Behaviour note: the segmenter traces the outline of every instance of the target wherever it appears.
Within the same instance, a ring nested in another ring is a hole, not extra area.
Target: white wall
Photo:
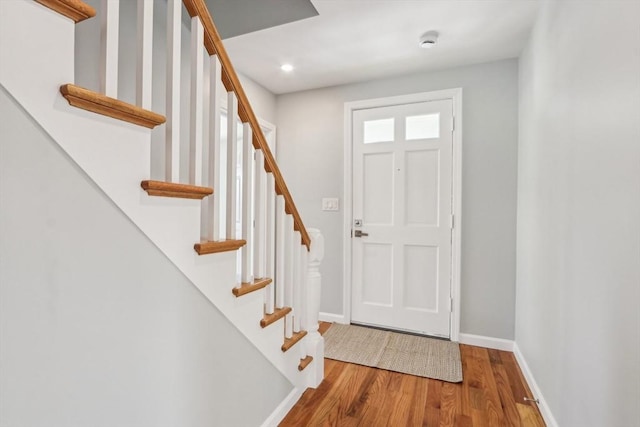
[[[462,297],[461,332],[510,339],[514,337],[517,130],[517,60],[507,60],[437,72],[424,73],[277,96],[278,160],[305,224],[321,229],[326,239],[326,256],[322,266],[323,284],[321,312],[343,314],[343,263],[342,242],[343,212],[321,212],[321,197],[338,197],[343,204],[343,154],[344,102],[459,87],[463,87],[463,190]]]
[[[520,105],[516,340],[559,426],[623,427],[640,425],[640,119],[640,1],[544,1],[531,40],[520,61]]]
[[[276,116],[277,112],[276,107],[276,96],[272,93],[245,75],[238,74],[238,76],[249,101],[254,112],[259,119],[263,119],[274,125],[276,124]]]
[[[0,87],[0,136],[0,411],[0,426],[60,427],[77,426],[167,427],[182,426],[258,426],[292,390],[292,386],[142,233]]]

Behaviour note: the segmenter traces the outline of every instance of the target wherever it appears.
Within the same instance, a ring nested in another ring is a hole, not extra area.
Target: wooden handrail
[[[209,55],[217,55],[222,67],[222,81],[227,91],[234,91],[238,100],[238,113],[242,123],[249,123],[253,132],[253,145],[255,149],[261,149],[264,154],[266,171],[273,174],[275,183],[275,192],[285,198],[285,212],[293,216],[294,224],[294,229],[301,233],[301,243],[310,249],[310,238],[305,227],[282,175],[246,95],[227,53],[204,0],[182,0],[191,18],[198,16],[204,27],[204,43]]]

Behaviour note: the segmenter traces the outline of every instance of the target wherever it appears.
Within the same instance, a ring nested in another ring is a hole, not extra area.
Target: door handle
[[[369,235],[368,233],[365,233],[360,230],[354,230],[354,237],[365,237]]]

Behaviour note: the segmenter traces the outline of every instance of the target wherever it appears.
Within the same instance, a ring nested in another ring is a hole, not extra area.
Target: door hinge
[[[452,312],[453,312],[453,297],[450,297],[449,302],[449,311]]]
[[[455,116],[452,116],[452,133],[455,129]]]
[[[453,229],[454,229],[455,222],[453,213],[451,216],[450,214],[450,228]]]

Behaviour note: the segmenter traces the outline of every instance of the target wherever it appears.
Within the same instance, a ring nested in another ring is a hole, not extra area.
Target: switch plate
[[[322,210],[325,211],[338,211],[339,209],[339,199],[337,198],[323,198],[322,201]]]

